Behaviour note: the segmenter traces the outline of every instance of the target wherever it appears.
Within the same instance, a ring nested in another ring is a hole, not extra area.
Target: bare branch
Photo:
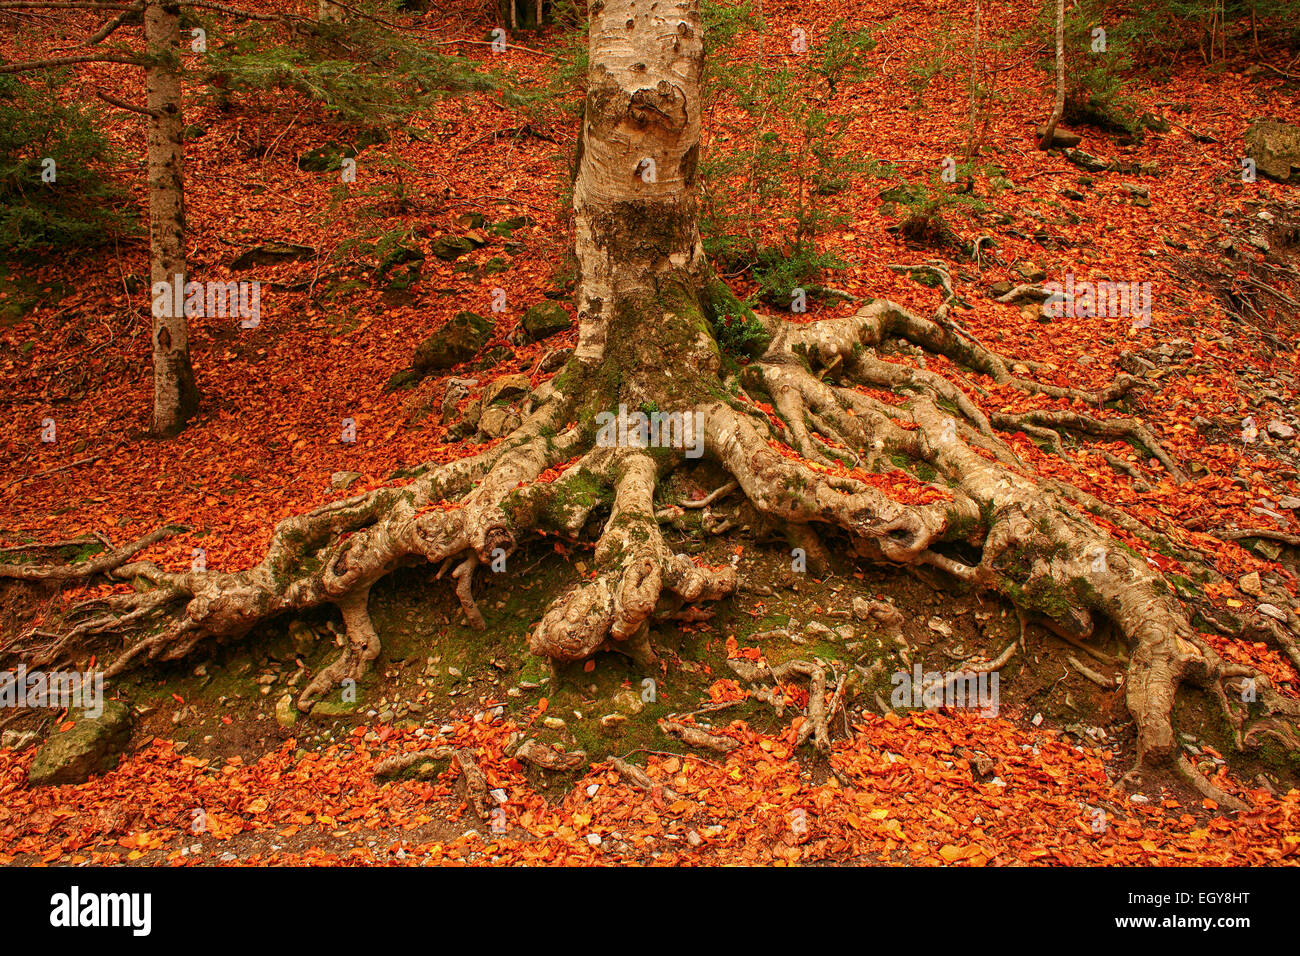
[[[125,23],[130,16],[142,12],[144,7],[144,0],[139,0],[102,25],[98,31],[85,41],[84,46],[93,46],[103,41]]]
[[[122,63],[139,66],[146,65],[144,59],[138,56],[111,54],[80,54],[43,60],[24,61],[0,64],[0,74],[6,74],[53,68],[80,63]]]
[[[88,9],[119,10],[129,5],[125,2],[96,2],[96,0],[38,0],[38,2],[18,2],[18,0],[0,0],[0,9]]]
[[[159,118],[164,115],[162,111],[132,104],[107,94],[100,90],[96,89],[94,94],[102,100],[118,108],[143,115]]]

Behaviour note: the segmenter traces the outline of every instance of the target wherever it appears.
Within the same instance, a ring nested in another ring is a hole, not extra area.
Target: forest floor
[[[590,549],[542,540],[514,554],[505,574],[484,574],[478,595],[488,630],[471,629],[449,587],[428,569],[400,570],[376,586],[370,604],[384,650],[355,700],[297,716],[284,702],[335,650],[310,636],[338,630],[337,613],[274,621],[241,641],[180,664],[129,673],[109,687],[138,710],[131,750],[116,770],[80,786],[27,789],[31,752],[0,751],[0,863],[490,863],[1271,864],[1300,862],[1300,778],[1293,763],[1236,756],[1217,710],[1193,697],[1176,716],[1192,760],[1251,808],[1231,815],[1170,780],[1133,794],[1118,787],[1135,749],[1122,691],[1102,689],[1069,663],[1079,652],[1005,605],[910,572],[855,568],[833,553],[823,575],[793,573],[788,544],[761,538],[723,500],[711,509],[741,527],[725,535],[677,534],[671,543],[741,569],[742,592],[708,620],[655,626],[662,670],[648,675],[617,653],[552,673],[527,651],[526,636],[558,589],[589,573]],[[186,198],[192,276],[265,281],[259,327],[227,319],[191,319],[191,349],[205,402],[189,429],[168,442],[146,437],[151,394],[147,242],[121,242],[93,256],[0,268],[0,366],[9,413],[0,420],[0,547],[103,532],[119,545],[166,523],[187,527],[141,556],[181,571],[201,547],[208,567],[236,571],[259,561],[276,520],[390,482],[401,468],[473,454],[483,446],[449,439],[437,409],[449,378],[545,380],[537,364],[576,332],[521,346],[509,336],[527,306],[566,298],[567,219],[563,197],[577,122],[535,129],[496,92],[459,94],[357,159],[359,185],[380,150],[411,164],[400,176],[416,205],[393,218],[415,226],[422,246],[465,232],[456,217],[481,213],[486,244],[453,263],[427,255],[414,286],[388,291],[331,261],[371,203],[359,191],[332,210],[337,174],[302,172],[295,159],[336,136],[290,93],[250,94],[224,112],[203,96],[189,99]],[[1273,541],[1220,541],[1210,531],[1254,528],[1300,535],[1298,310],[1258,287],[1299,296],[1300,210],[1293,187],[1240,180],[1243,130],[1256,115],[1300,116],[1300,88],[1243,61],[1208,69],[1191,55],[1165,78],[1144,73],[1130,94],[1171,126],[1127,147],[1103,132],[1079,127],[1087,152],[1148,171],[1087,173],[1033,144],[1050,105],[1041,69],[1009,60],[983,152],[1010,185],[975,187],[990,209],[951,218],[964,237],[994,236],[977,263],[909,244],[886,228],[898,221],[869,177],[835,199],[852,218],[825,246],[852,264],[827,283],[857,296],[885,296],[927,313],[941,297],[889,265],[945,257],[968,304],[961,323],[993,349],[1054,366],[1058,383],[1097,389],[1125,369],[1155,382],[1131,407],[1192,475],[1181,485],[1126,442],[1070,444],[1063,460],[1019,434],[1011,445],[1025,462],[1213,554],[1230,586],[1211,596],[1226,609],[1254,608],[1253,574],[1282,586],[1300,614],[1295,549]],[[891,683],[865,684],[835,724],[831,753],[793,747],[800,721],[755,700],[733,677],[728,658],[823,658],[840,674],[897,649],[852,611],[854,597],[885,599],[903,611],[907,648],[930,671],[1025,640],[1001,673],[999,714],[881,708]],[[881,23],[871,76],[843,91],[854,111],[850,144],[879,161],[935,169],[964,142],[968,22],[925,0],[896,20],[887,2],[855,5],[852,23]],[[1153,282],[1152,320],[1043,315],[993,301],[992,284],[1021,281],[1025,270]],[[458,310],[489,313],[496,288],[510,303],[481,354],[493,355],[388,394],[383,385]],[[448,743],[471,749],[502,812],[482,818],[468,805],[454,764],[425,779],[377,780],[375,764],[390,755]],[[529,85],[545,79],[560,41],[553,29],[499,55],[472,44],[460,51]],[[843,5],[765,3],[774,36],[823,35]],[[1290,696],[1300,693],[1300,677],[1285,656],[1261,644],[1209,637],[1226,658],[1253,662]],[[592,764],[573,774],[531,769],[506,755],[523,736],[587,754]],[[8,637],[53,613],[53,596],[14,586],[0,592],[0,624]],[[656,721],[685,713],[740,743],[728,754],[688,753]],[[274,240],[312,247],[311,256],[241,275],[229,265],[244,250]],[[133,161],[120,178],[142,202],[142,123],[116,113],[110,136]],[[1049,407],[1053,402],[972,375],[984,412]],[[1117,537],[1191,588],[1194,571],[1112,527]],[[481,39],[453,16],[420,17],[431,38]],[[657,786],[643,790],[602,761],[612,754],[644,767]],[[705,468],[672,489],[682,498],[702,497],[714,487]],[[99,65],[120,97],[140,92],[132,71]],[[809,321],[850,313],[852,305],[810,305]],[[1000,30],[1029,22],[1030,5],[1015,3]],[[937,55],[953,66],[911,86]],[[898,494],[915,494],[918,476],[898,472]],[[344,491],[330,488],[338,471],[361,475]],[[39,440],[44,418],[55,420],[57,442]],[[968,373],[933,359],[928,367],[958,378]],[[354,420],[356,442],[342,441],[342,420]],[[6,58],[21,38],[0,38]],[[42,720],[55,733],[66,714]]]

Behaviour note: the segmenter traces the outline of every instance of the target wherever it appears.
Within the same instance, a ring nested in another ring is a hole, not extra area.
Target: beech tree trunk
[[[620,313],[636,313],[635,333],[640,336],[656,334],[640,324],[656,322],[654,302],[670,286],[687,293],[700,287],[706,262],[698,228],[698,173],[703,47],[699,0],[652,4],[630,0],[594,0],[590,5],[590,69],[574,195],[577,258],[580,264],[578,361],[602,361],[612,325]]]
[[[180,28],[178,4],[150,2],[144,12],[146,47],[151,61],[146,69],[146,91],[149,114],[147,164],[149,194],[151,273],[155,303],[152,342],[154,377],[154,405],[151,432],[164,438],[179,433],[198,408],[199,396],[190,360],[186,319],[183,306],[186,265],[184,244],[185,230],[183,179],[183,127],[179,65]],[[158,308],[160,287],[165,285],[172,297],[166,307]]]

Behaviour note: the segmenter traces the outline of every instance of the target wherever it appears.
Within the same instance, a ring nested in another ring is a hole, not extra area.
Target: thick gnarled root
[[[713,602],[734,592],[738,577],[732,567],[709,568],[696,565],[688,556],[671,552],[660,533],[653,503],[658,471],[649,455],[636,449],[613,456],[609,466],[615,490],[613,509],[597,544],[595,560],[598,569],[592,581],[581,583],[554,601],[528,639],[531,651],[555,661],[582,661],[607,646],[627,653],[646,668],[654,661],[647,637],[650,622],[656,614],[677,610],[682,603]]]
[[[1239,675],[1220,661],[1190,626],[1188,615],[1161,574],[1089,518],[1092,510],[1159,548],[1169,538],[1081,493],[1038,478],[991,429],[1034,431],[1060,449],[1059,428],[1146,446],[1176,482],[1186,480],[1183,470],[1141,421],[1124,418],[1103,419],[1071,410],[984,415],[966,393],[940,376],[877,359],[868,352],[890,337],[898,337],[1029,392],[1097,405],[1122,395],[1140,383],[1124,375],[1097,393],[1047,386],[1014,373],[1007,362],[949,324],[918,318],[893,303],[877,301],[850,317],[802,325],[767,321],[773,343],[742,379],[748,392],[767,392],[784,423],[786,440],[812,462],[828,461],[827,449],[846,440],[866,452],[868,465],[883,465],[883,451],[928,464],[939,476],[932,484],[953,498],[943,505],[901,505],[848,479],[833,478],[772,451],[751,418],[723,405],[707,409],[711,452],[737,479],[755,508],[786,520],[828,525],[848,533],[859,556],[898,563],[929,564],[976,586],[997,590],[1067,640],[1085,649],[1101,619],[1112,621],[1131,647],[1121,684],[1137,729],[1137,770],[1156,767],[1183,772],[1173,725],[1174,700],[1185,683],[1204,683],[1219,697],[1243,748],[1268,735],[1290,749],[1300,749],[1295,720],[1300,703],[1280,695],[1248,667]],[[1236,676],[1256,680],[1265,714],[1245,728],[1243,715],[1228,703],[1222,683]],[[817,375],[820,369],[864,385],[883,386],[915,395],[902,406],[889,406],[849,388],[830,386]],[[954,557],[953,544],[979,549],[977,563]],[[956,418],[939,408],[940,402],[956,410]]]

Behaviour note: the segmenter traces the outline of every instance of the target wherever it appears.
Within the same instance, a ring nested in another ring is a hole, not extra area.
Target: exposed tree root
[[[608,762],[623,778],[640,788],[651,793],[658,792],[664,800],[675,801],[679,799],[679,795],[670,788],[661,785],[639,768],[618,757],[611,757]]]
[[[1269,737],[1297,750],[1300,702],[1282,696],[1254,669],[1224,662],[1190,626],[1187,612],[1158,571],[1092,521],[1090,511],[1166,551],[1200,557],[1160,532],[1065,484],[1038,478],[997,435],[997,430],[1038,430],[1059,446],[1059,429],[1137,442],[1152,452],[1175,480],[1184,480],[1179,465],[1137,419],[1106,419],[1071,410],[985,415],[969,392],[939,375],[880,358],[877,348],[896,337],[1027,392],[1098,406],[1140,384],[1127,376],[1093,392],[1037,383],[958,329],[878,300],[848,317],[799,326],[764,317],[771,344],[739,377],[744,396],[769,396],[780,422],[774,425],[722,390],[699,394],[685,409],[702,431],[704,454],[731,476],[706,497],[656,510],[656,489],[665,476],[687,462],[680,449],[599,446],[588,423],[556,431],[582,408],[564,392],[578,394],[594,366],[579,359],[536,395],[538,409],[517,432],[478,456],[423,471],[408,486],[371,491],[280,523],[261,563],[246,572],[169,572],[147,563],[126,564],[118,551],[97,572],[136,584],[140,591],[77,605],[59,628],[30,632],[20,648],[34,661],[53,661],[117,634],[128,639],[106,670],[110,677],[144,661],[182,658],[203,641],[236,639],[272,616],[332,602],[342,611],[346,634],[340,656],[313,676],[297,700],[303,711],[340,683],[360,679],[381,648],[366,607],[371,585],[402,564],[423,561],[448,569],[470,624],[487,626],[471,590],[477,568],[511,554],[532,534],[546,530],[577,538],[599,506],[611,506],[596,543],[593,573],[556,598],[528,637],[531,651],[555,661],[581,661],[604,649],[619,650],[649,669],[656,659],[648,637],[653,621],[705,613],[697,606],[735,593],[737,570],[704,566],[667,545],[659,524],[739,490],[756,510],[803,542],[828,534],[848,540],[850,556],[870,562],[933,567],[974,587],[995,590],[1100,661],[1123,664],[1089,645],[1100,619],[1112,622],[1131,648],[1120,684],[1137,727],[1138,771],[1159,766],[1181,773],[1172,719],[1174,698],[1184,682],[1204,686],[1220,705],[1242,749]],[[826,751],[845,678],[831,686],[822,663],[795,660],[769,673],[774,683],[797,676],[809,682],[809,707],[799,737]],[[846,461],[865,472],[892,470],[898,455],[930,469],[941,501],[905,504],[837,466]],[[725,751],[736,741],[678,721],[660,725],[692,745]],[[519,758],[551,769],[567,768],[574,758],[537,745]],[[867,601],[862,610],[902,641],[894,608]],[[1228,682],[1253,680],[1259,702],[1251,709],[1234,704]],[[902,405],[892,406],[852,388],[855,383],[911,394]],[[1077,670],[1104,686],[1109,680],[1075,662]],[[1277,638],[1297,652],[1289,631],[1278,624]],[[995,660],[975,667],[1001,668],[1016,644]],[[631,398],[653,394],[649,385],[633,383]],[[779,708],[787,704],[772,688],[761,688]],[[562,465],[558,478],[538,481],[544,471]],[[803,458],[781,452],[783,437]]]
[[[720,753],[726,753],[740,746],[740,742],[734,738],[720,734],[714,734],[695,726],[677,721],[661,720],[658,725],[663,732],[679,739],[690,746]]]
[[[375,777],[383,778],[396,776],[414,766],[418,777],[435,777],[440,771],[435,762],[452,758],[455,752],[453,748],[443,746],[430,748],[418,751],[394,755],[383,760],[376,764],[373,772]]]
[[[168,536],[190,529],[166,525],[122,547],[110,550],[106,553],[85,562],[69,565],[39,566],[27,564],[0,564],[0,577],[34,582],[53,583],[62,583],[75,580],[86,580],[119,568],[135,555]],[[93,539],[11,548],[4,551],[43,549],[68,546],[77,543],[93,543]]]
[[[529,739],[519,746],[514,755],[515,760],[552,771],[565,772],[576,770],[586,762],[586,755],[583,751],[565,752],[554,747],[548,747],[534,739]]]
[[[453,759],[460,770],[465,793],[465,800],[481,819],[487,820],[490,816],[493,805],[485,775],[478,766],[473,754],[467,747],[454,750]]]

